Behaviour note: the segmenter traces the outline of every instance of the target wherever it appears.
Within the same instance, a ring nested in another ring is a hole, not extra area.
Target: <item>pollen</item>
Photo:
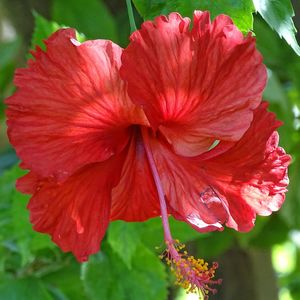
[[[214,262],[211,266],[206,262],[202,259],[195,258],[194,256],[189,256],[187,251],[185,245],[176,240],[172,242],[167,241],[166,244],[167,246],[165,250],[159,257],[166,262],[167,265],[170,266],[171,271],[175,274],[176,280],[175,284],[185,289],[187,293],[195,293],[199,295],[199,299],[204,300],[209,299],[209,293],[216,294],[217,290],[210,285],[222,284],[222,279],[214,280],[216,270],[218,267],[218,263]]]

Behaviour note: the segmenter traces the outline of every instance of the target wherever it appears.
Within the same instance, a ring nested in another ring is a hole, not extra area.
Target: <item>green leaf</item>
[[[206,10],[210,11],[213,17],[215,17],[220,14],[225,14],[231,17],[238,28],[243,32],[247,32],[253,29],[253,25],[253,15],[252,15],[254,8],[251,0],[243,0],[239,1],[233,0],[227,0],[217,1],[205,0],[203,1],[194,1],[199,3],[199,6],[195,7],[194,9]]]
[[[35,12],[34,13],[35,26],[31,42],[31,49],[33,49],[37,46],[41,47],[44,51],[45,49],[45,44],[42,42],[47,38],[54,32],[60,28],[61,28],[61,26],[55,22],[49,21]]]
[[[11,94],[10,92],[13,88],[12,80],[17,59],[19,53],[21,48],[21,39],[17,38],[14,40],[9,42],[5,42],[1,41],[0,44],[0,102],[0,122],[4,114],[4,106],[3,99]],[[2,132],[3,128],[2,124],[0,124],[0,140],[2,145],[0,145],[0,151],[2,146],[3,148],[3,144],[2,140],[5,141],[2,136]],[[0,170],[1,168],[1,162],[0,164]]]
[[[13,229],[12,222],[12,218],[10,208],[11,210],[11,196],[13,192],[15,183],[16,174],[20,170],[16,167],[1,174],[0,179],[0,229],[1,227],[0,234],[0,279],[5,267],[5,262],[7,258],[7,252],[8,254],[7,248],[11,245],[10,240],[12,236]]]
[[[48,236],[38,233],[33,230],[29,220],[29,214],[26,207],[29,197],[28,195],[24,195],[16,191],[15,186],[16,179],[24,175],[26,172],[22,170],[17,166],[15,166],[4,173],[2,177],[0,177],[0,224],[1,228],[0,241],[5,248],[5,245],[13,245],[16,252],[20,253],[22,260],[21,265],[23,266],[33,260],[34,258],[33,252],[45,248],[51,248],[55,247]]]
[[[15,191],[15,183],[16,179],[24,174],[24,171],[20,170],[18,166],[16,166],[6,171],[0,178],[0,225],[1,229],[0,236],[0,243],[6,240],[11,238],[13,228],[12,224],[11,203],[12,196]]]
[[[137,245],[140,240],[140,238],[137,226],[139,224],[133,223],[128,223],[121,221],[117,221],[110,224],[108,234],[108,242],[112,248],[119,256],[121,258],[128,268],[131,268],[131,262],[136,250]]]
[[[282,36],[298,55],[300,55],[300,48],[295,37],[296,29],[293,22],[292,18],[294,14],[293,8],[290,0],[253,0],[255,8],[269,25],[278,33],[281,38]]]
[[[65,28],[67,27],[63,25],[59,25],[58,23],[51,21],[49,21],[40,15],[35,12],[34,11],[35,26],[31,42],[31,49],[33,49],[37,46],[41,47],[43,50],[47,50],[43,41],[49,37],[50,35],[56,31],[61,28]],[[77,36],[76,37],[78,41],[82,42],[85,40],[85,36],[83,34],[76,32]]]
[[[246,32],[252,29],[253,25],[253,18],[252,13],[254,9],[253,5],[251,0],[243,0],[239,1],[231,0],[214,1],[208,0],[188,0],[184,1],[180,0],[169,0],[165,1],[161,0],[133,0],[134,4],[141,15],[144,19],[152,19],[156,16],[164,14],[165,15],[171,12],[178,12],[185,16],[192,17],[193,10],[209,10],[213,18],[220,14],[226,14],[230,16],[241,31]]]
[[[35,232],[32,228],[32,226],[29,220],[29,213],[26,207],[29,199],[29,195],[24,195],[16,191],[14,191],[12,195],[12,205],[11,209],[12,217],[12,221],[14,233],[14,237],[16,238],[16,243],[19,249],[19,251],[22,257],[22,266],[34,260],[34,252],[46,248],[54,248],[55,246],[53,242],[51,242],[50,237],[47,235]]]
[[[109,40],[117,41],[117,34],[116,25],[114,20],[109,11],[103,2],[99,0],[63,0],[65,1],[58,0],[54,0],[52,8],[52,16],[54,20],[60,24],[64,24],[75,28],[81,32],[85,33],[87,37],[92,38],[111,39]]]
[[[103,244],[102,252],[91,257],[89,262],[83,265],[82,276],[87,293],[90,300],[109,300],[113,299],[124,300],[138,300],[142,299],[153,300],[163,300],[167,298],[167,287],[165,270],[163,265],[157,257],[147,248],[140,243],[137,247],[132,264],[132,269],[129,270],[126,266],[112,250],[108,245]]]
[[[161,218],[153,218],[147,221],[135,223],[134,222],[126,223],[128,222],[117,221],[110,224],[108,235],[108,242],[112,248],[120,257],[128,268],[131,269],[131,263],[135,253],[137,245],[141,241],[148,247],[151,249],[155,249],[157,247],[162,247],[161,252],[165,246],[164,241],[164,233]],[[198,238],[205,237],[205,234],[201,234],[189,226],[184,222],[177,221],[172,218],[169,218],[171,228],[174,238],[178,239],[182,242],[186,242]]]
[[[138,243],[142,241],[144,245],[151,249],[155,249],[157,247],[165,247],[164,240],[164,233],[161,218],[153,218],[143,222],[131,222],[129,223],[118,221],[111,223],[108,232],[108,242],[113,249],[120,257],[129,269],[130,267],[132,258]],[[199,238],[205,238],[208,234],[202,234],[198,232],[184,222],[177,221],[170,216],[169,221],[174,239],[178,239],[184,243]]]
[[[11,279],[0,281],[0,300],[54,300],[50,295],[45,287],[40,280],[33,277],[29,278],[15,280]]]
[[[43,282],[48,288],[51,292],[55,294],[60,293],[60,298],[64,297],[61,295],[65,295],[65,299],[72,300],[87,300],[84,290],[83,283],[80,279],[80,271],[81,265],[69,256],[67,257],[72,259],[70,260],[66,260],[62,262],[62,267],[55,272],[51,272],[41,278]]]

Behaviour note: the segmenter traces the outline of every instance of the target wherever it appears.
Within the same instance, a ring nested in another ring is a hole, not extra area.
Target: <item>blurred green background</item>
[[[72,255],[63,253],[46,236],[32,231],[26,208],[28,197],[20,194],[14,188],[15,180],[24,173],[18,167],[18,160],[9,144],[6,134],[3,99],[14,92],[13,74],[16,67],[25,66],[29,50],[38,45],[43,46],[42,40],[61,26],[75,27],[84,39],[110,39],[124,47],[128,44],[130,29],[125,0],[0,0],[0,300],[143,300],[188,300],[199,299],[194,295],[187,295],[181,290],[173,286],[171,273],[157,257],[162,251],[163,235],[160,218],[141,223],[130,223],[116,222],[111,225],[102,247],[102,251],[92,257],[88,263],[78,264]],[[257,9],[263,4],[270,3],[266,10],[252,16],[254,8],[251,0],[193,1],[155,1],[135,0],[134,14],[138,28],[143,20],[159,14],[177,10],[186,15],[190,15],[193,9],[208,9],[215,15],[222,13],[229,14],[244,33],[253,28],[257,41],[257,45],[264,57],[268,70],[269,79],[264,98],[270,101],[270,107],[285,124],[280,129],[281,144],[293,157],[293,162],[289,170],[290,184],[286,202],[280,211],[267,218],[258,217],[255,229],[249,233],[243,234],[226,229],[223,233],[198,234],[183,223],[171,220],[173,235],[185,243],[190,252],[211,261],[217,260],[221,264],[217,275],[225,281],[217,294],[209,299],[236,300],[300,300],[300,84],[300,58],[295,52],[300,51],[294,38],[291,18],[292,10],[290,1],[253,1]],[[296,16],[294,20],[296,27],[300,26],[300,1],[293,1]],[[290,46],[279,35],[289,41]],[[276,33],[269,25],[274,26]]]

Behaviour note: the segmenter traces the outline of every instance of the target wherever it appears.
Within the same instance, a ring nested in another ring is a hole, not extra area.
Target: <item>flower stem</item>
[[[133,10],[131,0],[126,0],[127,10],[128,10],[128,14],[130,25],[131,33],[137,30],[134,18]]]

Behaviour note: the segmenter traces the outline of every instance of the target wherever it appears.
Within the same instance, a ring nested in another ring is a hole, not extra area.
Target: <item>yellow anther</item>
[[[166,241],[167,248],[160,256],[159,254],[160,259],[164,259],[167,265],[169,265],[171,270],[174,274],[176,278],[175,285],[180,286],[185,289],[187,293],[191,293],[198,292],[200,299],[207,300],[209,291],[215,292],[216,291],[208,286],[211,284],[219,284],[222,282],[220,280],[214,281],[210,280],[214,277],[218,264],[214,263],[210,268],[207,263],[202,259],[198,259],[193,256],[188,256],[188,252],[186,250],[182,251],[185,247],[185,245],[180,243],[177,239],[172,242]]]

